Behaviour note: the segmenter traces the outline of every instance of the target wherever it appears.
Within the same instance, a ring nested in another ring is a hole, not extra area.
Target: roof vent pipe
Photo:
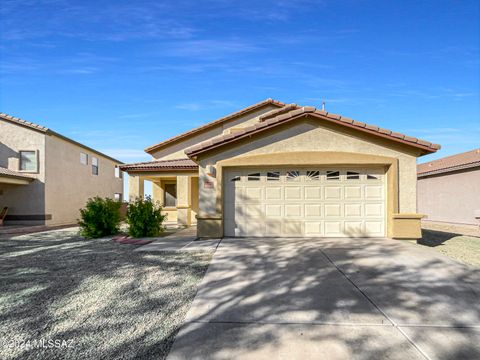
[[[325,111],[325,107],[326,103],[324,100],[322,103],[322,111]]]

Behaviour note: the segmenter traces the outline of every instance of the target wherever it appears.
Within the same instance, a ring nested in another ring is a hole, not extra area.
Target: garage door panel
[[[259,187],[246,187],[244,191],[245,197],[244,195],[245,200],[250,201],[255,201],[255,200],[259,201],[263,200],[263,188]]]
[[[365,186],[365,198],[368,199],[382,199],[383,197],[383,186],[379,185],[369,185]]]
[[[318,200],[322,199],[322,187],[320,186],[306,186],[304,189],[304,196],[305,200]]]
[[[384,208],[382,203],[368,203],[366,204],[365,205],[365,216],[370,217],[380,217],[382,216],[384,212]]]
[[[342,216],[342,205],[338,203],[328,203],[324,205],[325,211],[325,217],[338,217]]]
[[[282,196],[283,188],[279,186],[275,186],[277,187],[268,187],[265,189],[266,199],[267,200],[282,200]]]
[[[342,222],[340,221],[325,221],[324,224],[325,231],[324,234],[326,236],[337,236],[342,235]]]
[[[301,217],[303,216],[302,211],[302,204],[286,204],[285,206],[284,204],[285,213],[285,217]]]
[[[322,217],[322,205],[320,204],[305,204],[305,217]]]
[[[282,217],[282,211],[283,205],[281,204],[266,204],[265,207],[265,213],[266,217],[270,218],[275,217]]]
[[[319,237],[371,236],[380,237],[385,235],[385,173],[380,169],[349,169],[310,169],[276,169],[260,170],[256,169],[236,170],[225,175],[224,200],[225,236],[296,236]]]
[[[344,213],[346,218],[351,217],[358,217],[362,216],[362,203],[348,203],[344,205],[345,212],[344,210]]]
[[[285,194],[285,200],[301,200],[302,198],[302,188],[299,186],[288,186],[284,188]]]
[[[324,196],[325,200],[341,200],[342,198],[342,188],[339,186],[326,186],[324,189],[325,194]]]

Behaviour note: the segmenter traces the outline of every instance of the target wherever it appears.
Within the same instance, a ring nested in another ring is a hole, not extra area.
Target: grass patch
[[[208,252],[158,253],[132,252],[136,245],[121,245],[107,239],[85,240],[76,231],[62,230],[0,239],[0,359],[51,359],[55,358],[84,359],[89,358],[104,359],[165,358],[195,294],[198,282],[202,279],[212,255]],[[8,347],[15,341],[21,344],[41,340],[69,340],[70,347],[40,348]]]
[[[445,232],[422,229],[422,239],[418,240],[418,244],[432,247],[436,250],[453,259],[469,265],[480,267],[480,238],[478,237],[455,234]]]

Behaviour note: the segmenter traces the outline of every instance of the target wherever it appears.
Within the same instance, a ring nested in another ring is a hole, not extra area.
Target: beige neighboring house
[[[426,228],[450,231],[454,232],[458,231],[463,232],[475,229],[479,236],[478,227],[480,220],[480,148],[418,165],[418,181],[417,185],[418,197],[418,210],[427,216],[421,221]]]
[[[441,146],[314,108],[268,99],[144,149],[153,157],[152,161],[123,165],[122,169],[129,173],[129,198],[143,196],[144,180],[153,182],[153,197],[164,205],[170,219],[181,225],[196,224],[199,237],[245,236],[306,237],[373,237],[420,238],[420,221],[421,215],[417,214],[416,169],[417,157],[435,152]]]
[[[121,162],[42,126],[0,112],[0,211],[4,207],[9,207],[5,224],[53,225],[74,224],[79,217],[79,209],[84,207],[88,198],[96,196],[115,198],[121,200],[123,191],[123,177],[120,168]]]

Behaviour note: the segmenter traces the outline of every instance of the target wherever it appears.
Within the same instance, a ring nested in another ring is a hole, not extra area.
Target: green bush
[[[147,196],[144,200],[143,198],[138,198],[128,204],[126,221],[129,225],[129,235],[133,237],[147,237],[158,236],[165,229],[161,226],[168,215],[162,215],[162,207],[152,201],[151,197]]]
[[[81,219],[79,222],[81,235],[87,238],[98,238],[115,234],[119,232],[121,202],[116,201],[109,198],[104,198],[97,197],[88,199],[85,209],[80,209]]]

